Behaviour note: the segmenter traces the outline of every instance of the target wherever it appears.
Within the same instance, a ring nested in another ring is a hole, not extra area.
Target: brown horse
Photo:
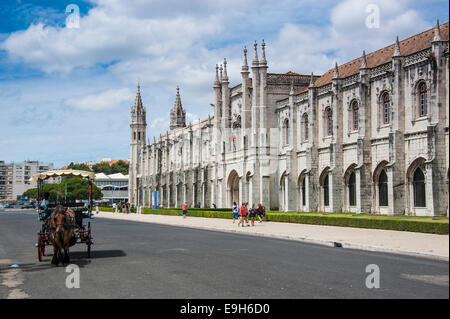
[[[49,221],[50,229],[50,237],[54,248],[54,252],[51,264],[57,265],[61,262],[64,264],[68,264],[70,261],[69,252],[69,248],[72,244],[72,239],[76,225],[75,218],[75,213],[71,210],[60,205],[54,208],[51,216]]]

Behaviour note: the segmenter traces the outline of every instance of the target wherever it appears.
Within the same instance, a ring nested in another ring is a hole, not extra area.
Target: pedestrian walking
[[[183,216],[183,218],[186,218],[188,213],[188,203],[186,202],[184,202],[182,206]]]
[[[244,202],[242,202],[242,204],[239,209],[239,217],[238,228],[241,224],[243,228],[244,225],[245,211],[245,209]]]
[[[100,213],[99,212],[99,208],[97,204],[96,206],[96,214]]]
[[[258,208],[257,210],[260,223],[262,223],[263,218],[265,215],[265,210],[261,203],[258,204]]]
[[[235,223],[235,220],[238,219],[239,221],[239,209],[235,201],[233,204],[233,208],[232,215],[233,223]]]
[[[113,205],[112,203],[113,213],[117,213],[116,208],[117,210],[117,206],[114,202]]]
[[[254,223],[256,215],[256,209],[253,203],[252,206],[249,212],[249,216],[251,220],[251,226],[254,226]]]
[[[248,206],[248,202],[247,202],[245,203],[244,204],[245,212],[244,219],[246,223],[246,224],[249,228],[250,225],[249,224],[248,217],[249,213]]]

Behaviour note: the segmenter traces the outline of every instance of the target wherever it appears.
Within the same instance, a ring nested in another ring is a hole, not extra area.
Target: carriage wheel
[[[38,235],[38,245],[37,249],[38,253],[38,259],[41,263],[42,260],[43,255],[44,257],[44,249],[46,248],[44,248],[42,239],[40,235]]]
[[[87,241],[87,254],[88,258],[91,258],[91,243],[92,245],[91,231],[90,222],[88,222],[88,226]]]

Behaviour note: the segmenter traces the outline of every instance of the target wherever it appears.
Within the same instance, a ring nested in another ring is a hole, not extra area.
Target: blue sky
[[[0,160],[20,162],[28,159],[54,163],[58,168],[70,162],[97,161],[104,157],[128,159],[129,155],[129,112],[134,100],[137,82],[140,81],[143,101],[147,109],[147,135],[151,140],[168,129],[169,111],[173,104],[177,85],[179,85],[183,104],[187,112],[188,121],[196,121],[214,112],[210,105],[213,99],[212,88],[216,64],[227,58],[231,85],[239,84],[243,45],[249,47],[249,59],[253,59],[252,44],[254,40],[265,40],[269,72],[280,73],[290,71],[320,74],[331,68],[335,62],[344,63],[359,56],[363,50],[369,52],[392,43],[397,35],[402,39],[434,26],[437,17],[442,22],[448,21],[449,1],[383,0],[324,0],[320,1],[306,0],[218,0],[214,1],[198,0],[185,1],[103,0],[80,1],[46,0],[2,0],[0,11]],[[367,4],[376,4],[380,10],[380,27],[370,29],[365,26]],[[79,27],[71,29],[66,8],[71,3],[80,9]]]

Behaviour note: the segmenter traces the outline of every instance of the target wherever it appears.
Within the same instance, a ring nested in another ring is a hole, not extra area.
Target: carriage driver
[[[50,194],[49,192],[45,192],[44,194],[44,198],[41,203],[40,206],[40,207],[45,214],[44,221],[46,221],[51,214],[51,209],[48,207]]]

